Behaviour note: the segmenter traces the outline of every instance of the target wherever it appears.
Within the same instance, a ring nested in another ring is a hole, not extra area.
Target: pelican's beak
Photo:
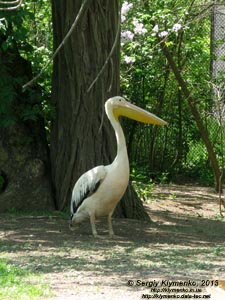
[[[144,123],[152,124],[157,125],[167,125],[168,123],[155,115],[146,111],[146,110],[139,108],[139,107],[128,102],[124,103],[122,103],[114,109],[114,115],[117,120],[119,116],[124,116],[137,121]]]

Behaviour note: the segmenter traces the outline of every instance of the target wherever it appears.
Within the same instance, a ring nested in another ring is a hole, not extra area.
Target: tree
[[[169,122],[169,126],[164,131],[159,128],[149,128],[150,133],[142,131],[137,127],[132,127],[129,146],[136,169],[140,169],[147,178],[152,177],[154,180],[161,177],[160,171],[168,174],[168,178],[179,182],[191,179],[198,183],[213,184],[214,177],[218,187],[218,179],[220,175],[217,159],[221,156],[218,150],[218,139],[216,133],[217,126],[213,112],[212,92],[209,83],[211,79],[210,72],[210,27],[211,11],[213,3],[200,0],[158,1],[131,1],[125,5],[122,26],[122,47],[121,72],[123,93],[130,99],[138,101]],[[145,140],[152,146],[145,151],[139,151],[145,144]],[[170,56],[170,60],[166,58],[165,49]],[[174,68],[170,68],[172,59]],[[192,101],[190,101],[188,94],[191,94]],[[173,73],[176,66],[177,73]],[[182,80],[175,80],[179,76]],[[181,81],[184,82],[181,89]],[[153,131],[157,129],[157,134]]]
[[[195,103],[196,103],[195,98],[194,100],[188,88],[186,83],[183,79],[180,73],[178,68],[175,63],[173,58],[169,50],[164,41],[161,41],[161,45],[164,53],[168,61],[170,66],[173,71],[177,81],[181,88],[186,98],[197,125],[202,139],[207,149],[210,161],[211,162],[215,177],[216,184],[216,188],[218,191],[219,187],[220,177],[220,170],[217,158],[212,143],[211,143],[208,130],[205,128],[203,123],[199,112]]]
[[[57,209],[63,209],[70,199],[72,189],[79,176],[89,169],[97,165],[110,163],[114,159],[116,148],[114,133],[104,113],[104,102],[111,96],[119,94],[119,39],[115,42],[119,28],[119,1],[102,0],[98,1],[63,1],[53,0],[52,5],[53,16],[54,50],[58,47],[70,29],[76,18],[77,25],[54,60],[52,92],[52,98],[56,108],[56,115],[52,125],[51,146],[52,179],[55,192],[55,202]],[[117,210],[117,214],[128,217],[148,218],[140,201],[130,186],[128,192]],[[104,71],[100,72],[104,65]],[[91,84],[97,79],[94,85]],[[109,57],[110,51],[112,55]]]
[[[36,85],[26,91],[22,91],[22,85],[32,78],[31,64],[28,60],[21,56],[22,49],[30,49],[26,43],[21,43],[21,38],[26,35],[26,30],[22,25],[26,15],[26,11],[19,11],[12,14],[8,12],[3,15],[5,17],[0,16],[1,23],[0,30],[0,67],[1,71],[0,78],[0,211],[23,209],[27,210],[42,209],[53,209],[50,180],[48,175],[49,161],[43,118],[40,113],[40,109],[41,90],[40,86]]]

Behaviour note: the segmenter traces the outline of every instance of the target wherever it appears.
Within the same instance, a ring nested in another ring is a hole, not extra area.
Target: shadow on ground
[[[122,219],[113,219],[114,230],[118,237],[112,241],[107,235],[107,226],[105,218],[97,222],[97,229],[101,238],[92,238],[89,222],[83,224],[71,232],[68,227],[68,221],[58,216],[49,217],[39,216],[20,216],[5,214],[0,214],[0,257],[7,259],[10,263],[47,275],[56,294],[62,293],[57,284],[64,285],[64,293],[68,293],[68,286],[75,284],[77,294],[83,286],[87,286],[87,279],[100,287],[121,287],[130,278],[162,278],[197,279],[221,277],[225,272],[224,256],[225,252],[224,244],[225,238],[225,222],[214,213],[215,201],[214,196],[206,192],[206,197],[197,190],[189,198],[190,189],[185,197],[184,192],[178,193],[175,199],[169,199],[170,192],[164,194],[163,199],[158,198],[146,205],[153,221],[149,223],[145,223],[136,220]],[[211,213],[204,215],[207,211]]]

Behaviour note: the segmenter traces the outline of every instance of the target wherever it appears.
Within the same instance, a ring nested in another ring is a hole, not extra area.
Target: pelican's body
[[[117,143],[117,154],[112,164],[105,166],[99,166],[92,169],[82,175],[78,180],[73,189],[71,203],[71,228],[73,223],[79,223],[90,217],[90,221],[93,235],[97,237],[97,233],[95,225],[95,219],[99,217],[108,216],[109,233],[110,237],[114,235],[111,218],[116,206],[121,199],[127,187],[129,180],[129,163],[126,146],[125,138],[120,124],[118,118],[120,116],[126,116],[141,122],[162,125],[166,124],[166,122],[142,109],[125,101],[122,97],[113,97],[108,100],[105,105],[105,111],[115,131]]]

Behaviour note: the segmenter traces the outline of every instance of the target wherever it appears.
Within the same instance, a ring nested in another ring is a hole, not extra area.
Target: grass
[[[34,211],[26,210],[28,211],[23,210],[19,210],[13,207],[9,209],[5,212],[13,216],[30,217],[49,217],[49,219],[56,217],[59,217],[63,219],[68,219],[69,214],[68,209],[65,209],[65,211],[57,211],[39,210]]]
[[[41,298],[39,297],[43,297],[46,299],[51,294],[48,286],[42,283],[41,275],[35,274],[28,270],[10,264],[8,260],[0,258],[0,299],[9,300],[36,300]]]

